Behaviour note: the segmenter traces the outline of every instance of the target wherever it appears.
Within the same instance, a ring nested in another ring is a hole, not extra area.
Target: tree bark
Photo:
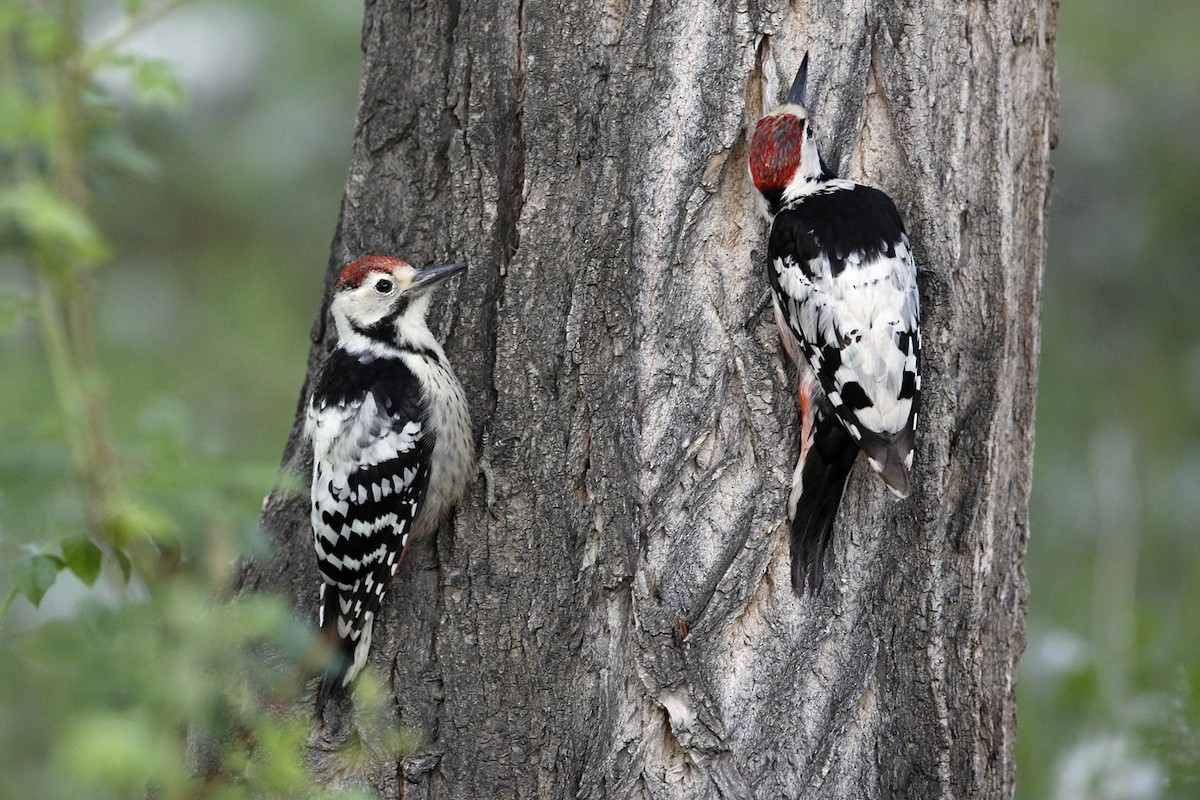
[[[371,666],[389,682],[396,724],[419,735],[416,751],[340,766],[334,752],[351,735],[352,714],[314,732],[313,765],[332,783],[365,785],[387,798],[851,798],[1010,797],[1014,786],[1015,670],[1024,641],[1026,512],[1030,483],[1045,223],[1056,112],[1055,0],[797,3],[510,0],[373,2],[365,6],[364,71],[352,163],[325,286],[344,262],[368,253],[397,254],[419,265],[466,257],[472,269],[437,302],[431,318],[465,384],[495,483],[492,506],[482,477],[438,537],[412,547],[377,624]],[[848,483],[823,593],[799,598],[789,589],[786,496],[798,447],[795,397],[768,306],[764,251],[768,228],[746,169],[748,132],[781,98],[805,49],[811,52],[809,98],[821,149],[841,174],[887,190],[905,218],[918,258],[924,321],[924,388],[912,498],[896,503],[861,462]],[[315,620],[317,579],[305,497],[277,491],[263,510],[277,553],[245,570],[244,587],[286,591]],[[306,487],[311,461],[297,418],[283,460]],[[327,352],[328,339],[310,352],[310,377]]]

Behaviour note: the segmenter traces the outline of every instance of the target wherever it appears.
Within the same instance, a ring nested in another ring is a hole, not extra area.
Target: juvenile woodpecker
[[[319,625],[338,652],[322,678],[316,702],[318,715],[332,694],[342,692],[363,668],[369,652],[373,621],[410,540],[434,531],[460,499],[474,467],[472,430],[463,389],[425,321],[433,287],[467,268],[463,263],[418,270],[400,259],[370,255],[345,266],[337,279],[329,306],[338,340],[315,384],[307,412],[305,431],[313,446],[311,513],[314,546],[321,575]]]
[[[882,191],[837,177],[820,158],[806,98],[807,53],[784,103],[758,122],[751,142],[750,173],[773,218],[768,250],[768,274],[780,336],[799,373],[798,396],[802,423],[799,459],[793,477],[788,510],[791,523],[791,576],[795,591],[816,594],[822,585],[825,554],[846,481],[860,449],[896,498],[909,496],[915,429],[921,389],[919,303],[916,270],[908,238],[894,202]]]

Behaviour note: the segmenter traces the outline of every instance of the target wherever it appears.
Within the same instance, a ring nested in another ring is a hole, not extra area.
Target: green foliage
[[[126,70],[129,77],[129,84],[135,98],[141,103],[148,106],[157,106],[168,109],[177,109],[183,106],[186,99],[183,88],[177,79],[171,65],[166,60],[139,58],[124,56],[114,56],[107,59],[107,65]]]
[[[99,576],[102,564],[102,550],[84,535],[67,538],[61,543],[64,564],[87,586],[93,585]]]
[[[1126,3],[1062,4],[1059,37],[1062,107],[1046,281],[1035,474],[1027,568],[1031,586],[1028,643],[1019,681],[1018,797],[1062,800],[1120,798],[1190,798],[1200,796],[1200,591],[1200,493],[1200,335],[1200,276],[1194,256],[1200,246],[1200,156],[1193,143],[1200,118],[1200,73],[1195,69],[1194,44],[1200,32],[1200,6],[1159,1],[1139,4],[1134,25]]]
[[[108,257],[107,250],[95,225],[83,210],[74,206],[43,181],[33,180],[0,190],[0,229],[5,233],[0,241],[5,247],[39,254],[48,269],[65,269],[69,265],[75,268],[96,265]]]
[[[56,797],[141,796],[149,785],[160,798],[223,797],[309,797],[328,796],[313,787],[301,757],[312,722],[306,715],[290,716],[287,710],[298,698],[301,686],[294,680],[292,668],[268,667],[263,656],[284,665],[298,664],[310,639],[307,627],[291,618],[280,603],[268,598],[248,598],[229,603],[216,602],[204,582],[179,579],[157,583],[142,602],[88,603],[71,619],[46,623],[20,635],[20,653],[8,648],[0,654],[0,666],[7,678],[0,690],[0,702],[8,712],[0,722],[0,748],[26,758],[21,768],[0,770],[0,796],[31,798]]]
[[[240,233],[261,242],[276,237],[211,223],[223,203],[220,170],[203,165],[184,187],[164,181],[162,164],[194,148],[176,114],[184,113],[184,90],[168,61],[134,47],[142,30],[179,4],[176,0],[51,1],[0,5],[0,360],[5,364],[0,390],[0,626],[0,797],[289,798],[351,796],[318,788],[304,759],[313,725],[300,681],[313,657],[312,622],[296,620],[279,597],[224,598],[236,559],[265,547],[254,523],[263,494],[277,481],[275,464],[301,378],[308,319],[316,305],[327,244],[312,234],[335,216],[338,175],[321,220],[299,219],[308,236],[277,238],[306,249],[275,254],[293,265],[312,259],[314,276],[305,291],[277,292],[281,271],[251,281],[240,308],[213,293],[243,290]],[[380,707],[363,704],[364,736],[391,756],[412,743],[395,733]],[[191,119],[219,140],[230,123],[201,115]],[[189,317],[169,307],[172,296],[215,317]],[[219,247],[199,253],[177,244],[190,237]],[[345,81],[351,108],[340,110],[350,131],[354,83]],[[270,352],[280,341],[294,346],[287,358]],[[340,44],[355,59],[352,36]]]
[[[60,571],[65,565],[64,560],[54,555],[40,554],[32,554],[21,558],[13,563],[11,573],[12,586],[15,591],[29,599],[35,606],[39,604],[46,593],[53,585]]]

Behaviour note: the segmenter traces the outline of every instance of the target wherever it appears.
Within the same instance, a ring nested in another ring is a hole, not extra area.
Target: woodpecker
[[[909,240],[895,205],[883,191],[837,177],[820,157],[806,100],[808,56],[806,52],[785,102],[758,122],[751,141],[750,174],[773,219],[768,248],[768,274],[781,341],[798,369],[798,397],[801,415],[800,454],[793,477],[788,509],[791,525],[791,574],[794,590],[816,594],[823,583],[824,559],[845,485],[860,449],[897,499],[909,496],[915,432],[921,390],[919,304],[916,270]]]
[[[464,392],[425,320],[433,287],[466,269],[464,263],[417,269],[401,259],[371,255],[347,265],[338,276],[329,305],[338,341],[318,377],[307,410],[305,430],[313,449],[311,512],[314,546],[321,575],[318,625],[338,653],[323,675],[315,704],[318,715],[332,695],[342,693],[365,665],[371,642],[373,621],[410,540],[434,531],[462,496],[475,464],[471,423]]]

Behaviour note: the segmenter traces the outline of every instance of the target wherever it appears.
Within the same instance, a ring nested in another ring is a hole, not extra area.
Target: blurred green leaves
[[[299,698],[302,687],[288,666],[299,662],[309,641],[308,630],[271,598],[249,598],[218,604],[207,585],[187,578],[154,585],[144,601],[111,605],[88,603],[72,618],[43,624],[20,635],[20,651],[0,650],[0,666],[7,678],[0,690],[0,701],[7,713],[0,720],[0,743],[6,768],[0,771],[0,797],[140,797],[150,788],[160,798],[231,797],[326,797],[314,786],[301,757],[312,723],[306,714],[294,715],[288,710]]]
[[[145,53],[138,40],[148,24],[180,4],[175,0],[49,0],[37,4],[0,4],[0,354],[6,373],[0,387],[0,595],[0,676],[0,797],[333,797],[314,783],[304,757],[312,727],[299,666],[314,659],[312,622],[297,620],[278,597],[225,598],[239,557],[265,547],[255,523],[262,496],[277,480],[275,466],[302,373],[305,332],[320,286],[326,241],[316,249],[312,287],[279,297],[277,276],[257,281],[257,290],[210,303],[213,286],[227,293],[247,264],[229,257],[249,228],[212,230],[205,221],[221,214],[219,171],[205,165],[189,181],[165,182],[162,163],[192,149],[180,119],[186,93],[170,59]],[[211,307],[219,319],[203,338],[186,328]],[[382,726],[371,738],[392,755],[401,743]],[[271,357],[272,341],[296,343],[293,361]],[[270,442],[270,453],[251,455],[247,443]],[[210,3],[200,14],[226,14],[230,7]],[[196,254],[181,242],[218,246]],[[302,263],[304,256],[284,253],[282,263]],[[239,329],[249,318],[259,328],[253,335]],[[227,125],[204,113],[197,124]],[[273,373],[263,362],[289,364]]]
[[[169,108],[178,108],[184,103],[184,91],[175,76],[172,68],[167,62],[159,60],[142,60],[134,63],[131,72],[131,82],[137,97],[144,103],[163,106]]]
[[[80,535],[67,538],[62,543],[62,559],[67,567],[87,586],[91,586],[99,576],[102,564],[102,551],[88,537]]]
[[[134,99],[145,106],[156,106],[171,110],[179,109],[185,104],[186,96],[182,86],[176,76],[173,68],[166,60],[139,58],[128,56],[111,56],[104,62],[107,66],[121,69],[127,73]]]
[[[65,566],[64,560],[54,555],[42,554],[31,554],[18,559],[13,563],[11,571],[13,589],[30,600],[35,606],[39,604],[46,593],[54,583],[60,570]]]
[[[0,247],[12,250],[22,250],[38,254],[38,260],[47,269],[62,272],[69,268],[94,267],[108,256],[107,249],[95,225],[85,212],[69,203],[43,181],[29,181],[24,183],[0,189]]]
[[[1189,798],[1200,796],[1200,614],[1200,504],[1196,490],[1200,483],[1200,275],[1194,254],[1200,249],[1200,153],[1193,144],[1200,119],[1200,72],[1195,67],[1194,43],[1200,31],[1200,6],[1160,0],[1139,4],[1134,18],[1127,4],[1105,1],[1061,6],[1058,45],[1062,104],[1045,287],[1036,456],[1027,570],[1031,585],[1028,643],[1019,680],[1018,798]]]

